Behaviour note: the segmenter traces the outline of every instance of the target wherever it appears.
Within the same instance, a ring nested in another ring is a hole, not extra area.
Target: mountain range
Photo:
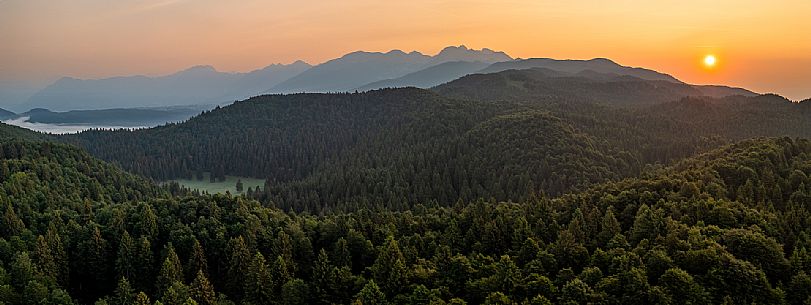
[[[212,66],[196,66],[170,75],[158,77],[136,76],[117,77],[94,80],[85,80],[66,77],[59,80],[35,94],[25,103],[17,107],[25,109],[42,108],[57,111],[167,106],[206,104],[219,104],[249,97],[258,94],[268,86],[285,80],[310,68],[306,63],[298,61],[288,65],[277,64],[246,73],[229,73],[217,71]]]
[[[277,64],[246,73],[233,73],[221,72],[210,66],[197,66],[169,75],[159,77],[131,76],[84,80],[67,77],[61,79],[36,93],[24,103],[12,110],[22,111],[35,108],[42,108],[54,111],[86,110],[212,104],[222,105],[260,94],[270,94],[312,92],[339,92],[364,91],[392,87],[410,87],[429,88],[440,85],[470,74],[486,74],[510,70],[535,69],[542,68],[562,76],[576,76],[612,78],[626,76],[644,80],[661,81],[664,86],[689,86],[672,76],[648,69],[623,66],[610,60],[601,58],[586,60],[558,60],[546,58],[514,59],[505,53],[488,49],[475,50],[462,46],[450,46],[432,56],[415,51],[408,53],[398,50],[386,52],[354,52],[314,66],[301,61],[285,65]],[[692,87],[691,95],[721,96],[753,93],[742,89],[719,87]]]

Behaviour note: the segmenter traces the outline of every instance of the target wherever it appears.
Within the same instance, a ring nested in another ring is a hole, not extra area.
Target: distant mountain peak
[[[609,64],[618,65],[616,62],[610,59],[606,58],[598,57],[599,58],[594,58],[589,61],[598,62],[600,62]]]
[[[210,72],[218,72],[213,66],[209,65],[195,65],[179,72],[176,74],[187,73],[191,73]]]
[[[449,46],[444,48],[437,54],[433,58],[432,63],[436,64],[451,61],[469,61],[473,62],[477,61],[481,62],[490,63],[513,60],[512,58],[504,52],[496,51],[486,48],[479,50],[471,49],[464,45],[460,45],[458,46]]]

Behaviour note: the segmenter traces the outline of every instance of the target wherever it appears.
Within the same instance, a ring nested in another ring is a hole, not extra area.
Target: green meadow
[[[192,179],[180,179],[170,180],[192,190],[198,190],[201,192],[207,192],[212,194],[217,193],[224,193],[228,192],[232,194],[240,194],[247,191],[249,187],[255,189],[264,185],[264,179],[259,179],[246,177],[232,176],[226,176],[224,181],[209,182],[209,173],[204,173],[204,176],[202,180]],[[243,184],[243,192],[236,192],[236,184],[238,180],[241,180]]]

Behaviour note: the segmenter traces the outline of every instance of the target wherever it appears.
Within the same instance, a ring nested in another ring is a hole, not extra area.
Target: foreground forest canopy
[[[0,304],[510,304],[811,304],[811,119],[811,104],[792,102],[776,95],[687,97],[706,88],[591,72],[561,76],[536,68],[469,76],[432,89],[384,89],[361,93],[265,95],[206,112],[186,122],[142,130],[92,131],[62,136],[42,135],[3,124],[0,130]],[[262,188],[249,188],[243,195],[202,193],[162,181],[177,178],[194,179],[206,172],[215,177],[229,175],[267,179]]]
[[[811,298],[811,215],[808,209],[811,198],[811,141],[781,138],[752,140],[725,147],[631,179],[597,185],[585,191],[553,199],[537,195],[520,202],[461,201],[448,208],[429,203],[414,205],[408,212],[363,209],[354,213],[323,216],[289,214],[240,195],[171,195],[149,183],[63,144],[12,142],[2,144],[2,238],[0,242],[0,300],[7,304],[204,304],[464,304],[587,304],[806,304]]]

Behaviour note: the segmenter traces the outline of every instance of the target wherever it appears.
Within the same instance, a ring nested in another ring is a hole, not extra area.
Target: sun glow
[[[705,66],[710,68],[715,66],[717,61],[716,57],[713,55],[706,55],[703,60],[703,62]]]

